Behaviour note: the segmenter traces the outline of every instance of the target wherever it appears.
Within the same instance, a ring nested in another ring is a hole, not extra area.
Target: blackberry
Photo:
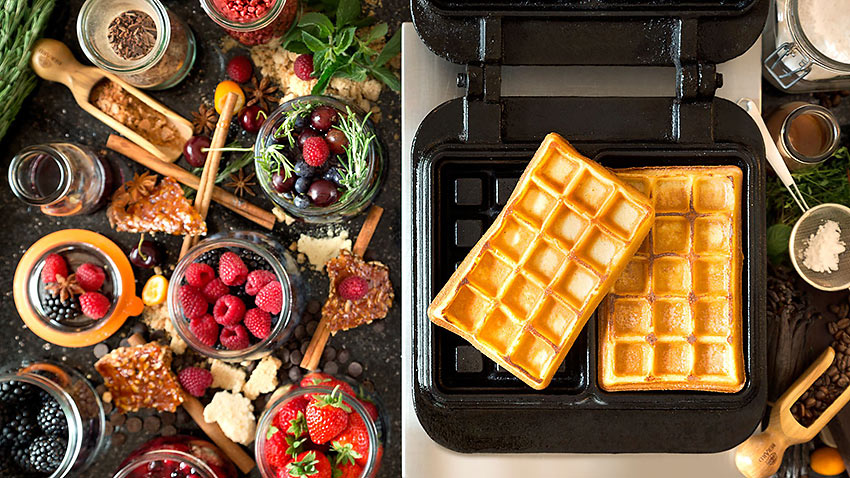
[[[68,431],[68,426],[66,417],[59,404],[56,400],[49,398],[43,404],[37,415],[37,423],[46,434],[52,437],[67,437]]]
[[[42,307],[44,312],[48,319],[61,322],[74,319],[81,314],[81,309],[79,304],[73,297],[65,301],[61,301],[59,296],[54,295],[50,295],[42,299]]]
[[[245,249],[241,249],[239,255],[249,270],[250,271],[261,269],[262,270],[271,270],[271,268],[267,261],[260,255],[249,250]],[[244,285],[242,289],[244,292]]]
[[[0,442],[14,446],[17,445],[27,445],[40,433],[35,414],[30,410],[26,408],[15,409],[14,415],[10,416],[8,420],[0,430]]]
[[[219,259],[222,253],[221,249],[216,249],[205,252],[198,257],[195,262],[200,262],[209,265],[214,269],[218,270]]]
[[[67,445],[65,441],[45,436],[41,436],[31,443],[28,449],[28,458],[31,468],[40,472],[49,474],[55,472],[61,463],[66,451]]]
[[[0,383],[0,402],[7,408],[11,410],[18,404],[31,403],[37,388],[30,384],[23,382],[13,380]]]
[[[28,448],[28,444],[17,444],[11,450],[11,461],[14,467],[18,468],[21,471],[30,471],[32,468],[29,459]]]

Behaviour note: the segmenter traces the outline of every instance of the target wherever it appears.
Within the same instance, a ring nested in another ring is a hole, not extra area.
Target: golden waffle
[[[625,184],[604,168],[582,156],[559,135],[549,134],[531,160],[502,212],[460,265],[429,307],[428,316],[434,323],[461,336],[490,358],[535,389],[545,388],[588,319],[650,229],[653,211],[647,198]]]
[[[744,385],[741,314],[741,268],[742,256],[740,240],[742,172],[737,166],[716,167],[632,168],[617,171],[618,176],[637,189],[649,195],[654,202],[656,217],[652,231],[638,252],[629,263],[600,308],[599,315],[599,379],[602,389],[610,391],[635,390],[691,390],[725,392],[738,392]]]

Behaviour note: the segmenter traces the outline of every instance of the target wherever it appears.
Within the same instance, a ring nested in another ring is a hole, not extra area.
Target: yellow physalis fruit
[[[214,96],[214,105],[217,113],[221,114],[228,93],[233,92],[237,94],[238,98],[233,111],[236,112],[240,111],[245,104],[245,94],[239,85],[235,81],[227,80],[219,83],[216,88]]]
[[[836,448],[828,447],[822,447],[813,451],[810,456],[810,466],[813,471],[821,475],[828,476],[839,475],[845,471],[845,464],[840,454]]]
[[[164,302],[166,298],[168,287],[168,281],[163,275],[153,275],[146,283],[142,292],[142,299],[144,304],[148,306],[158,305]]]

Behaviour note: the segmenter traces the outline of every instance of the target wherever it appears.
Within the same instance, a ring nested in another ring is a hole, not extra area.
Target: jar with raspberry
[[[292,24],[298,10],[298,0],[201,0],[201,5],[211,19],[224,28],[229,35],[244,45],[249,46],[264,44],[275,38],[283,36]]]
[[[210,442],[192,437],[179,435],[171,437],[163,437],[152,439],[134,452],[124,460],[114,478],[236,478],[237,474],[234,466],[221,451]]]

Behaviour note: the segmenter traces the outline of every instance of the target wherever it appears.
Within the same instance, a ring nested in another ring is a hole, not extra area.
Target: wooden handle
[[[50,81],[58,82],[64,84],[70,88],[72,82],[71,78],[73,73],[84,67],[83,65],[76,60],[68,47],[63,43],[53,39],[44,38],[39,40],[33,45],[30,64],[36,74],[40,77]]]
[[[778,426],[772,422],[765,432],[750,437],[736,449],[735,462],[739,471],[748,478],[765,478],[774,474],[780,468],[785,450],[789,445],[784,434],[778,431]]]

